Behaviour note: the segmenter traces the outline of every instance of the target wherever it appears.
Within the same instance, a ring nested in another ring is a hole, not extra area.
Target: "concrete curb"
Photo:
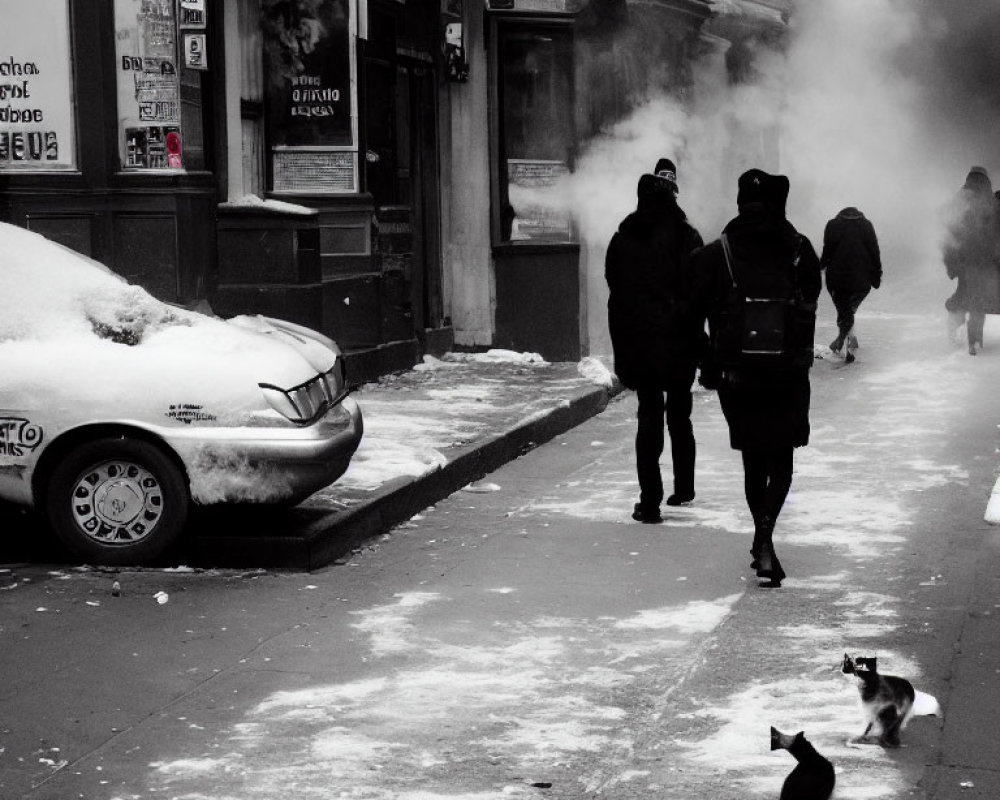
[[[338,560],[367,540],[386,532],[431,505],[525,453],[582,423],[604,410],[611,399],[621,388],[587,387],[561,405],[523,420],[511,427],[459,449],[442,468],[415,478],[403,478],[383,486],[364,502],[344,509],[329,511],[309,507],[280,511],[229,508],[221,513],[206,508],[189,539],[190,561],[194,565],[283,568],[314,570]],[[259,530],[269,525],[296,532],[278,536],[265,535],[243,536],[214,533],[222,526],[231,530]]]

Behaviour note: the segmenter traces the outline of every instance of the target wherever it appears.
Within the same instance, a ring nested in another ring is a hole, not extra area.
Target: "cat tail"
[[[914,694],[914,699],[911,711],[911,716],[941,716],[941,709],[936,697],[915,689]]]

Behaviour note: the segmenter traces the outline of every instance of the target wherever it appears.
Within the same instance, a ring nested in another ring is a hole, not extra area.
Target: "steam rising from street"
[[[938,312],[951,289],[941,265],[942,209],[961,185],[970,166],[980,163],[996,177],[1000,168],[995,135],[1000,126],[1000,98],[994,78],[1000,71],[1000,16],[989,0],[944,4],[923,0],[815,0],[795,4],[783,53],[750,39],[754,81],[734,85],[727,80],[722,48],[709,46],[695,70],[695,95],[688,104],[660,94],[584,148],[568,188],[584,247],[590,303],[588,310],[592,353],[610,353],[606,329],[606,289],[603,276],[604,248],[622,218],[634,208],[638,176],[651,170],[659,157],[671,157],[678,163],[679,201],[707,242],[717,237],[726,221],[735,215],[736,177],[751,166],[781,172],[791,179],[787,216],[820,252],[824,223],[845,206],[857,206],[873,221],[882,246],[887,286],[877,295],[879,306],[904,304]],[[740,14],[739,5],[719,2],[717,13]]]

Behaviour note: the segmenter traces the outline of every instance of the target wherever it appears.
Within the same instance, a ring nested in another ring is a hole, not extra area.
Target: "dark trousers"
[[[793,447],[788,447],[768,449],[743,449],[742,454],[746,500],[756,525],[759,525],[762,519],[767,518],[773,523],[779,515],[791,486],[793,469]]]
[[[985,318],[985,313],[977,311],[969,311],[966,319],[966,311],[949,311],[949,321],[952,332],[961,326],[963,322],[967,324],[967,339],[970,346],[976,343],[982,345],[984,332]]]
[[[691,391],[695,374],[694,367],[675,370],[668,378],[666,389],[654,388],[638,389],[638,426],[635,443],[638,479],[640,487],[640,503],[645,508],[654,509],[659,507],[664,494],[659,462],[664,449],[664,413],[671,446],[674,493],[691,497],[694,493],[694,476],[696,448],[691,417],[693,404]]]
[[[837,314],[837,324],[840,338],[845,339],[855,325],[855,315],[862,302],[868,295],[870,290],[857,291],[853,290],[846,291],[833,288],[830,292]]]

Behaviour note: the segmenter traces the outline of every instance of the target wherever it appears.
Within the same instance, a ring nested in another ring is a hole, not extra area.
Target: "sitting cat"
[[[813,746],[805,739],[803,731],[793,735],[784,734],[771,726],[771,751],[781,748],[788,750],[796,759],[798,763],[784,781],[780,795],[780,800],[828,800],[833,791],[835,783],[835,772],[832,763],[817,752]]]
[[[877,673],[877,658],[853,658],[845,653],[841,670],[845,674],[852,674],[858,679],[858,689],[868,723],[863,734],[849,741],[856,744],[879,744],[885,747],[899,747],[899,733],[913,715],[940,715],[940,707],[936,699],[932,696],[916,690],[909,681],[903,678]]]

